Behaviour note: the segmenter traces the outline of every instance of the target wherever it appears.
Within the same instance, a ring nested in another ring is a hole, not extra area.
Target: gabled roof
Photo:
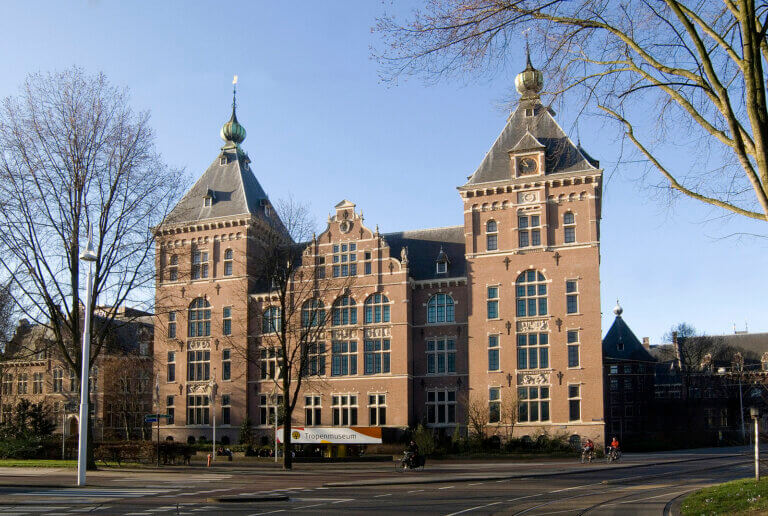
[[[553,117],[553,112],[536,100],[522,102],[511,115],[501,133],[465,186],[510,179],[511,177],[510,152],[526,150],[544,147],[547,175],[565,172],[590,171],[597,171],[597,162],[585,155],[568,137]],[[526,109],[534,109],[534,116],[525,116]]]
[[[239,147],[225,148],[171,212],[163,224],[177,224],[237,215],[263,215],[267,196],[249,166],[247,155]],[[211,199],[210,206],[205,206],[204,199],[208,195]]]
[[[391,256],[399,256],[401,248],[408,246],[408,264],[410,276],[417,280],[457,277],[466,277],[465,243],[464,226],[451,226],[453,227],[435,228],[390,233],[382,235],[391,249]],[[446,274],[437,274],[436,264],[442,250],[449,263]]]
[[[604,358],[623,360],[628,360],[648,362],[655,362],[657,359],[652,356],[650,352],[646,350],[619,314],[603,339],[602,345]]]

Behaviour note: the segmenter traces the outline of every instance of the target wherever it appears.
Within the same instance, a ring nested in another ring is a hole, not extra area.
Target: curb
[[[429,484],[453,482],[489,481],[500,480],[508,480],[520,478],[531,478],[570,475],[594,472],[595,468],[589,467],[565,471],[559,471],[536,473],[523,473],[496,475],[474,476],[462,476],[450,478],[410,478],[365,480],[354,482],[336,482],[324,483],[322,487],[363,487],[393,485],[420,484]],[[670,464],[691,462],[714,459],[711,457],[696,457],[698,458],[652,462],[640,464],[611,466],[603,467],[598,471],[605,471]],[[715,458],[730,458],[741,457],[740,453],[730,455],[722,455]],[[604,483],[612,483],[615,481],[604,481]]]
[[[244,503],[261,502],[284,501],[288,501],[289,499],[288,495],[275,494],[273,495],[236,496],[236,495],[223,496],[207,498],[206,502],[213,503]]]

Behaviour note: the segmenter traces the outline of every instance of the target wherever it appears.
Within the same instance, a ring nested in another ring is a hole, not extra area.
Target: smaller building
[[[90,408],[94,418],[94,440],[134,438],[148,437],[148,428],[143,421],[144,415],[152,411],[152,356],[153,328],[151,314],[120,306],[113,319],[108,317],[108,308],[97,309],[94,319],[95,326],[109,324],[104,346],[90,373]],[[14,408],[21,400],[45,404],[57,425],[57,431],[68,437],[78,434],[80,389],[77,374],[63,357],[55,342],[53,331],[44,325],[34,325],[25,320],[21,320],[0,361],[0,423],[12,417]]]

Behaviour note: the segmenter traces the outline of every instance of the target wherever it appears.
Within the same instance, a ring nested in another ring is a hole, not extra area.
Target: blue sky
[[[514,64],[492,78],[427,85],[414,78],[393,86],[381,82],[369,47],[380,45],[371,30],[377,16],[393,6],[374,1],[284,2],[89,2],[6,2],[0,20],[0,98],[15,94],[27,74],[78,65],[91,72],[104,71],[114,84],[130,88],[134,108],[150,110],[160,152],[171,166],[183,167],[194,181],[215,158],[221,143],[217,133],[230,114],[232,76],[238,73],[238,117],[249,133],[243,145],[263,186],[273,200],[289,197],[308,204],[321,225],[336,202],[346,197],[364,211],[367,226],[378,224],[383,232],[462,224],[462,206],[456,190],[475,169],[503,127],[514,92],[514,74],[524,66],[523,45]],[[618,297],[625,310],[624,317],[638,336],[657,342],[672,325],[684,321],[709,334],[729,333],[748,326],[750,332],[768,331],[766,256],[768,238],[723,238],[733,233],[767,234],[766,225],[738,218],[720,220],[720,213],[683,198],[670,207],[656,197],[633,164],[617,168],[619,128],[584,120],[578,122],[582,144],[605,168],[602,230],[601,297],[604,334],[613,320],[612,309]],[[567,103],[556,107],[561,125],[575,137],[574,112]],[[408,3],[396,4],[404,13]]]

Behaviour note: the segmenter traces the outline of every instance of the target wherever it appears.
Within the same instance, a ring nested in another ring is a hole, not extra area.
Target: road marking
[[[450,489],[456,487],[454,486],[448,486],[444,487],[440,487],[439,489],[441,490],[446,489]]]
[[[316,507],[324,504],[320,503],[318,504],[309,505],[297,507],[293,508],[295,509],[302,509]]]
[[[483,482],[476,482],[478,483],[473,483],[467,484],[471,486],[477,485],[481,485],[485,483]]]
[[[637,499],[630,500],[619,502],[608,503],[603,505],[603,507],[612,505],[616,505],[636,502],[649,500],[666,496],[676,496],[680,494],[688,492],[699,488],[695,488],[689,489],[672,493],[667,493],[655,496]]]
[[[475,510],[484,508],[488,507],[502,503],[502,502],[498,501],[500,502],[495,502],[488,504],[475,507],[456,512],[449,514],[445,516],[454,516],[460,514],[461,514]]]
[[[421,492],[425,490],[422,489],[418,489],[420,490],[416,490],[408,491],[408,493],[410,493]]]
[[[383,497],[392,496],[392,494],[390,493],[388,494],[386,494],[374,495],[375,499],[377,497]]]

